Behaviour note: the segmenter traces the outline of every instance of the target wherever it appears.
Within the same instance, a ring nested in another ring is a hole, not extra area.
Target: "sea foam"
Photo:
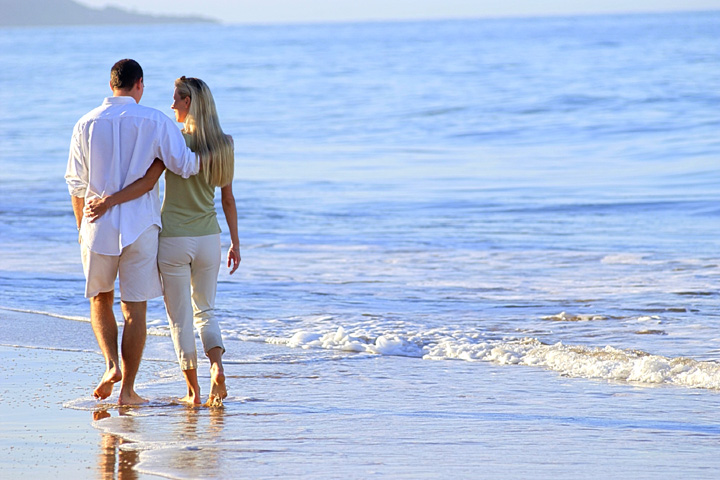
[[[297,332],[291,337],[286,339],[275,337],[266,340],[270,343],[279,344],[295,348],[315,348],[380,355],[414,357],[429,360],[461,360],[471,362],[490,362],[501,365],[520,365],[544,368],[568,377],[597,379],[649,385],[670,385],[691,388],[720,390],[720,364],[713,361],[701,361],[683,357],[672,358],[631,349],[621,349],[610,346],[594,347],[558,343],[546,344],[535,338],[529,338],[497,340],[485,340],[459,334],[433,339],[434,334],[405,336],[396,334],[384,334],[373,337],[355,334],[340,326],[334,330],[323,333]]]

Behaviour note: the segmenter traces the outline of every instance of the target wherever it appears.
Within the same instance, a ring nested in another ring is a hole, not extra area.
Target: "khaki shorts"
[[[85,297],[92,298],[100,293],[114,291],[115,280],[119,275],[119,286],[122,302],[142,302],[162,295],[162,288],[157,263],[158,240],[159,226],[153,225],[146,230],[136,241],[124,248],[119,256],[104,255],[93,252],[82,246],[82,262],[86,280]]]

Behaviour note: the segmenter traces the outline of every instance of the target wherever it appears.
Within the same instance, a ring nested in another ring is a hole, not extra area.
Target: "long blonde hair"
[[[211,91],[205,82],[197,78],[182,76],[175,81],[175,86],[181,98],[191,97],[189,111],[184,122],[184,132],[192,136],[194,145],[192,146],[202,159],[202,169],[206,179],[211,186],[223,187],[231,183],[234,175],[234,146],[232,142],[222,131]]]

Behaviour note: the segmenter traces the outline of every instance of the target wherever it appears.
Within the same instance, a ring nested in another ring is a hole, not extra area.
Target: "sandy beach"
[[[2,478],[52,478],[56,479],[101,478],[158,478],[133,471],[134,462],[120,456],[121,439],[99,432],[93,425],[97,414],[93,411],[68,408],[66,403],[85,397],[91,402],[91,389],[102,363],[101,357],[94,350],[94,338],[89,324],[39,315],[8,311],[0,313],[0,324],[3,332],[0,336],[0,364],[4,365],[0,373],[0,471]]]
[[[0,350],[0,360],[3,366],[0,391],[0,423],[2,431],[0,443],[0,471],[4,478],[44,478],[67,479],[90,478],[158,478],[137,473],[131,469],[138,462],[118,449],[123,440],[111,435],[103,434],[93,427],[94,415],[90,412],[63,407],[63,403],[80,395],[85,395],[95,376],[96,355],[82,352],[49,350],[42,348],[10,347],[2,346]]]
[[[604,470],[622,478],[671,479],[683,473],[702,479],[717,463],[710,454],[720,433],[712,417],[716,394],[673,388],[640,388],[630,385],[561,378],[552,372],[482,363],[435,361],[298,349],[253,342],[231,342],[227,365],[230,395],[223,409],[191,408],[176,403],[184,388],[172,356],[169,337],[149,336],[137,390],[151,401],[146,407],[121,409],[111,402],[96,402],[90,395],[102,367],[89,324],[42,315],[2,310],[0,322],[0,354],[4,367],[0,373],[0,424],[2,428],[0,470],[4,478],[23,475],[63,478],[225,478],[229,471],[235,478],[480,478],[577,478]],[[49,334],[31,338],[42,327]],[[201,385],[207,384],[210,376],[202,374]]]
[[[0,347],[0,360],[2,364],[0,395],[0,424],[2,428],[2,442],[0,462],[0,470],[6,478],[20,478],[31,472],[33,477],[76,478],[92,476],[97,465],[98,443],[98,434],[91,424],[91,417],[88,413],[63,408],[62,403],[74,397],[89,379],[82,365],[74,365],[76,359],[87,359],[88,355],[75,352],[53,352],[43,349]]]

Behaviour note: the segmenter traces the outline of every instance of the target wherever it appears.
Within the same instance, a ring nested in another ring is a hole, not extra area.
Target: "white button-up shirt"
[[[71,195],[87,200],[112,194],[144,176],[155,158],[160,158],[169,170],[185,178],[198,173],[200,166],[195,154],[187,146],[179,129],[170,118],[158,110],[140,105],[131,97],[119,96],[106,98],[101,106],[93,110],[81,118],[74,127],[65,178]],[[84,218],[81,227],[82,243],[94,252],[106,255],[120,255],[123,248],[131,244],[148,228],[153,225],[161,226],[159,188],[157,183],[153,189],[136,199],[113,207],[104,215],[91,224]]]

